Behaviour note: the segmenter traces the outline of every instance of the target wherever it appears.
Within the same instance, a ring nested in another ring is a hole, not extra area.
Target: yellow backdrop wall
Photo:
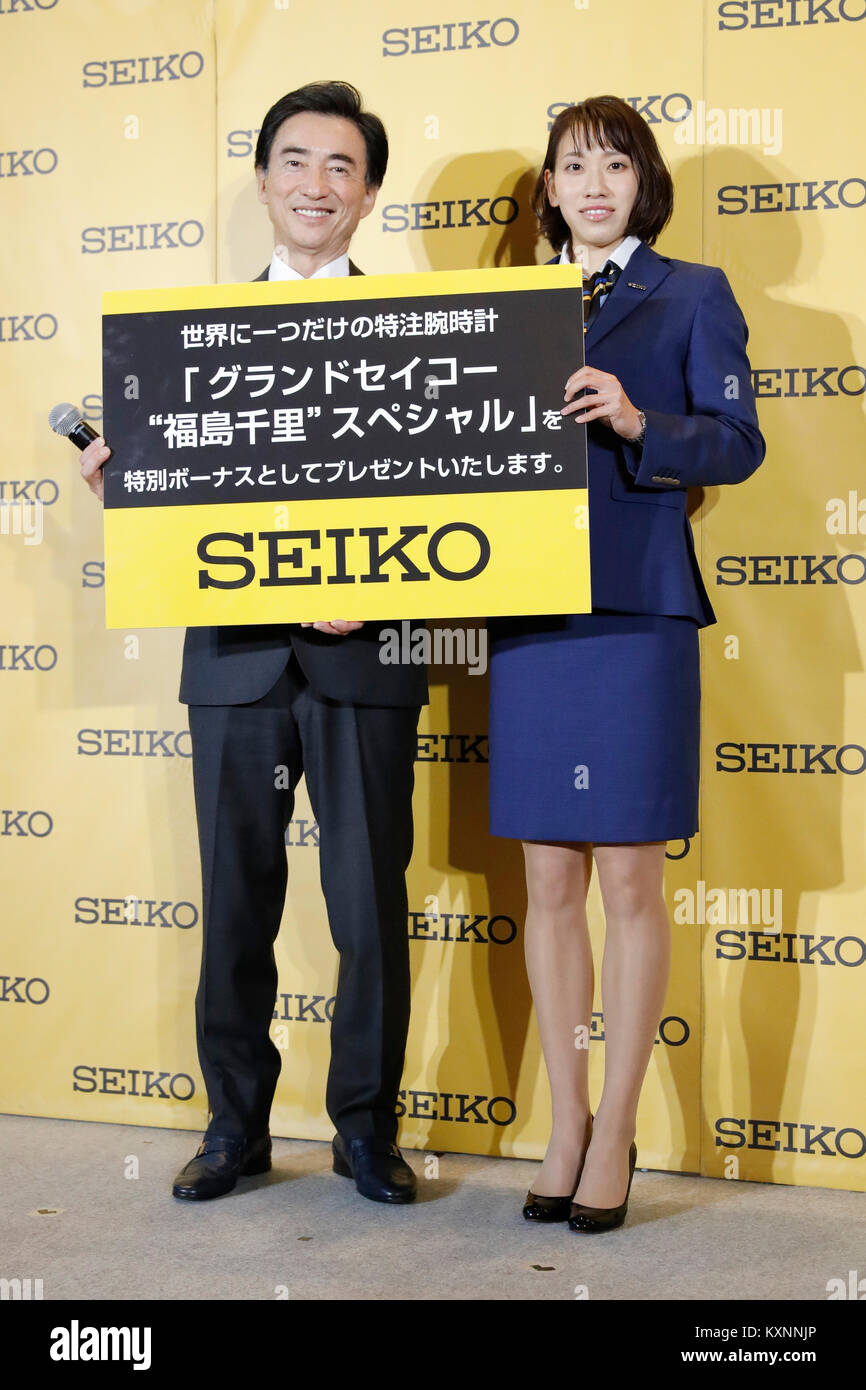
[[[0,188],[6,251],[0,276],[0,380],[6,424],[0,475],[0,705],[4,745],[0,779],[2,1111],[183,1128],[204,1126],[207,1105],[195,1052],[192,1007],[200,949],[200,891],[185,709],[176,702],[182,633],[105,631],[100,509],[78,478],[76,455],[47,431],[49,406],[70,398],[100,427],[100,292],[251,279],[270,259],[271,228],[255,194],[251,158],[260,117],[277,96],[315,77],[347,78],[386,121],[393,148],[385,186],[353,244],[353,256],[368,273],[528,264],[548,258],[528,203],[551,119],[563,105],[595,93],[621,94],[649,121],[675,173],[677,209],[659,251],[724,267],[744,310],[768,460],[748,484],[695,498],[698,551],[720,622],[704,632],[701,836],[667,848],[674,951],[670,990],[638,1117],[642,1165],[764,1181],[863,1189],[866,1170],[859,993],[866,956],[864,859],[866,490],[861,481],[866,338],[857,307],[866,186],[858,117],[866,0],[509,0],[478,19],[456,0],[335,0],[327,9],[309,0],[0,0],[0,41],[4,55]],[[522,858],[518,847],[486,835],[486,681],[452,669],[436,671],[418,742],[416,849],[409,876],[414,1001],[399,1140],[409,1147],[541,1157],[549,1126],[549,1100],[522,959]],[[319,888],[315,824],[302,794],[289,832],[290,896],[278,948],[280,984],[272,1035],[286,1056],[271,1123],[274,1134],[325,1139],[333,1131],[322,1106],[336,965]],[[605,1036],[599,999],[590,1052],[594,1099],[601,1084]],[[594,887],[591,927],[599,960],[604,928]]]

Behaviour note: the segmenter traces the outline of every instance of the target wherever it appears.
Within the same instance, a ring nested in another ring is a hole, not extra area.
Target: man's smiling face
[[[288,263],[305,277],[346,252],[359,220],[371,212],[379,189],[366,186],[366,149],[363,134],[351,120],[306,111],[287,119],[280,125],[272,142],[267,170],[257,169],[258,199],[267,206],[274,229],[275,244],[286,246]]]

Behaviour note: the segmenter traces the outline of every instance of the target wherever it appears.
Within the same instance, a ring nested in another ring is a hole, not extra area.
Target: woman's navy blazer
[[[643,446],[632,444],[598,421],[587,425],[592,607],[636,613],[690,616],[702,627],[716,621],[698,566],[686,506],[688,486],[734,484],[747,478],[761,465],[766,449],[758,424],[746,347],[749,330],[722,269],[663,257],[642,242],[634,251],[585,337],[586,364],[618,377],[630,401],[647,416]],[[564,363],[563,382],[575,367]]]

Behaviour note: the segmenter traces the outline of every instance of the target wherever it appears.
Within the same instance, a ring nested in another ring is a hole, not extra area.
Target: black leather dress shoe
[[[271,1138],[267,1133],[252,1141],[214,1136],[204,1138],[194,1157],[177,1175],[172,1190],[173,1197],[187,1200],[205,1200],[223,1195],[234,1189],[238,1176],[262,1173],[271,1169]]]
[[[354,1179],[358,1192],[372,1200],[391,1203],[408,1203],[415,1199],[417,1184],[413,1171],[403,1158],[397,1145],[382,1139],[368,1138],[347,1140],[337,1133],[332,1143],[334,1173]]]

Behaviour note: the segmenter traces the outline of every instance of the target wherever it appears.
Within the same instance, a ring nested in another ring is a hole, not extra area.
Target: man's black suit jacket
[[[366,623],[362,628],[344,636],[333,636],[294,624],[188,628],[186,632],[179,699],[183,704],[212,705],[252,703],[265,695],[282,673],[292,649],[312,689],[321,696],[363,705],[412,706],[428,703],[426,668],[422,665],[381,663],[379,632],[395,623]],[[350,261],[350,275],[363,273]],[[268,268],[255,279],[268,280]]]

